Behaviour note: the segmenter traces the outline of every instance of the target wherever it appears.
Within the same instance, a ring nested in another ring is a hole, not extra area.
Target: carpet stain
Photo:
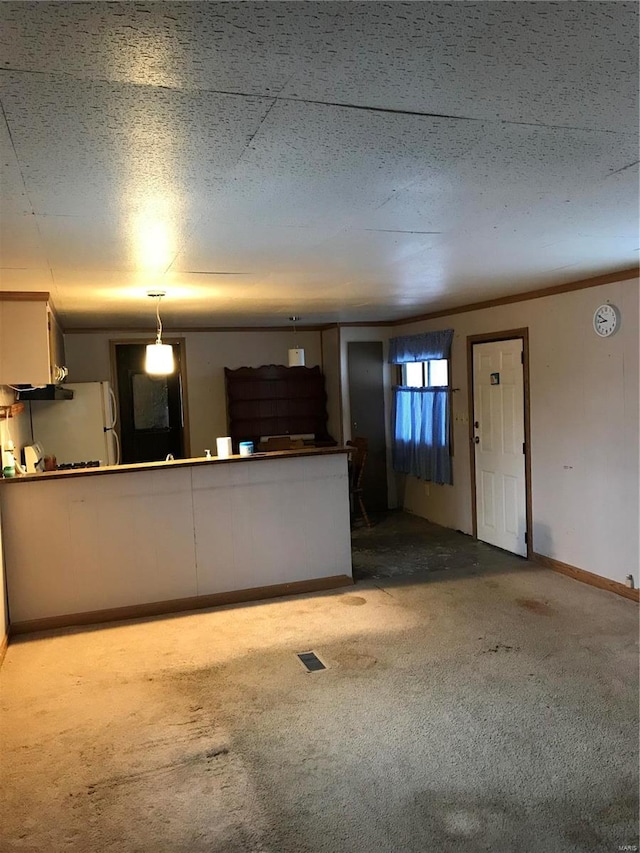
[[[206,751],[182,756],[170,762],[132,773],[119,775],[86,785],[86,795],[92,795],[101,790],[117,788],[123,785],[136,784],[153,777],[168,775],[178,770],[204,762],[217,757],[228,755],[230,750],[226,747],[217,747]]]
[[[494,653],[506,653],[514,651],[520,651],[519,647],[511,646],[499,643],[492,647],[481,651],[481,654]]]
[[[366,599],[360,596],[354,596],[350,595],[348,596],[344,596],[340,598],[340,602],[345,605],[350,606],[361,606],[367,603]]]
[[[217,757],[222,755],[226,755],[229,753],[229,749],[226,747],[222,747],[218,748],[215,748],[204,753],[206,758],[212,758]]]
[[[370,669],[375,666],[378,662],[374,656],[364,653],[352,652],[343,652],[336,656],[337,661],[341,667],[353,669]]]
[[[522,608],[539,615],[552,615],[553,610],[548,603],[535,599],[524,599],[520,598],[515,601]]]
[[[631,794],[618,799],[598,812],[598,820],[608,824],[615,824],[634,820],[637,812],[637,798]]]

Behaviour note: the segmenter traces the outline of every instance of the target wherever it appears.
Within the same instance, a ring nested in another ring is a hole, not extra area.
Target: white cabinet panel
[[[17,483],[5,488],[3,507],[10,613],[12,622],[188,597],[196,595],[195,555],[191,503],[190,469],[180,469],[172,472],[157,471]]]
[[[194,514],[199,595],[344,574],[351,577],[351,563],[347,467],[345,454],[328,456],[251,460],[242,465],[199,467],[193,469],[194,487]],[[224,468],[242,468],[247,474],[246,478],[235,477],[235,484],[230,485]]]
[[[68,507],[65,500],[55,496],[56,488],[48,490],[34,483],[17,485],[4,487],[3,499],[10,496],[11,500],[3,500],[2,515],[6,576],[10,622],[78,611],[76,566],[69,558],[70,531]]]
[[[352,576],[346,454],[320,454],[312,457],[286,457],[217,464],[195,463],[190,466],[48,478],[2,484],[0,488],[11,623],[278,585],[339,575]]]
[[[43,299],[11,299],[11,293],[0,294],[0,384],[26,384],[41,385],[56,381],[54,368],[64,366],[64,344],[63,337],[46,300],[47,294],[43,294]]]

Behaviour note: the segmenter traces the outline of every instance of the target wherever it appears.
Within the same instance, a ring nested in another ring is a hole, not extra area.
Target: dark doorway
[[[363,500],[368,511],[382,511],[388,508],[387,489],[387,472],[384,408],[383,365],[383,348],[381,342],[348,342],[348,365],[351,429],[352,438],[363,437],[368,440],[368,449],[363,478]]]
[[[167,376],[153,377],[147,374],[144,368],[146,343],[119,343],[113,344],[116,375],[122,462],[127,463],[158,461],[164,460],[171,453],[175,459],[184,458],[189,454],[185,439],[185,428],[183,386],[183,369],[184,355],[181,343],[174,343],[175,372]]]

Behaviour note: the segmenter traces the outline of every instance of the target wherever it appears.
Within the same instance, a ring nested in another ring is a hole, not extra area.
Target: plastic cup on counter
[[[253,442],[249,441],[239,442],[239,452],[240,456],[248,456],[252,455],[254,451],[254,447]]]
[[[231,437],[218,437],[216,440],[217,456],[220,458],[227,458],[231,455],[232,451],[232,442]]]

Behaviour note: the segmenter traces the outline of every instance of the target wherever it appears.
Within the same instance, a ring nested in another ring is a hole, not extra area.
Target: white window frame
[[[406,387],[443,388],[450,388],[450,359],[433,359],[421,362],[408,362],[401,365],[401,384]],[[442,362],[446,363],[447,381],[444,385],[440,384],[435,384],[431,381],[433,372],[435,372],[435,363],[439,364]],[[415,370],[414,365],[420,365],[422,369],[421,384],[416,384],[408,381],[408,368]]]

